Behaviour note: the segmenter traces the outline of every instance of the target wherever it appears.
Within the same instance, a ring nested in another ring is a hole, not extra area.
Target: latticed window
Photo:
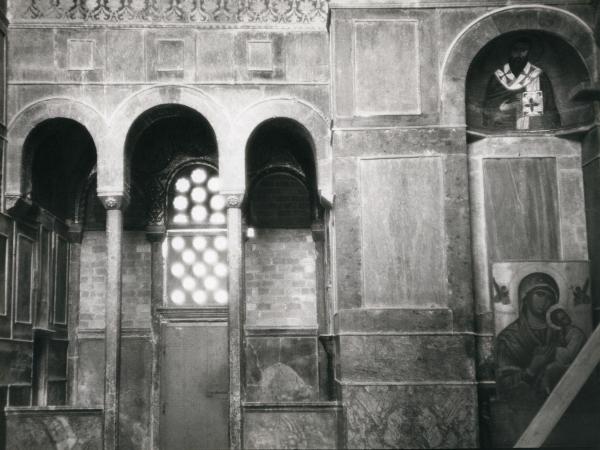
[[[225,198],[219,194],[220,184],[217,172],[213,167],[203,164],[195,164],[178,171],[170,185],[168,199],[168,233],[163,248],[166,264],[166,301],[168,306],[183,307],[222,306],[228,303],[227,279],[228,275]]]

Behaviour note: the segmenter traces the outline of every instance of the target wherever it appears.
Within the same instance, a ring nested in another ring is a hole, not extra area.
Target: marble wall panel
[[[273,42],[270,40],[247,40],[247,69],[250,71],[273,71]]]
[[[9,67],[9,80],[35,80],[54,81],[57,77],[54,54],[54,37],[52,29],[19,29],[10,31],[9,37],[11,44],[8,48],[8,59],[11,63]]]
[[[382,155],[395,155],[418,156],[436,154],[445,154],[449,155],[462,154],[466,152],[464,130],[459,128],[424,128],[357,129],[334,130],[333,139],[333,149],[336,157],[354,157]],[[340,171],[336,169],[336,175]]]
[[[371,307],[440,307],[446,304],[447,288],[445,244],[443,161],[440,157],[360,159],[362,251],[364,286],[364,305]]]
[[[44,450],[84,448],[91,450],[102,450],[102,411],[97,409],[85,409],[61,407],[34,408],[11,408],[7,411],[6,424],[6,448],[13,450]]]
[[[463,140],[462,145],[457,142],[450,147],[456,149],[456,153],[449,154],[445,159],[444,175],[445,195],[446,254],[448,279],[447,283],[448,299],[447,307],[453,311],[453,331],[474,331],[473,308],[473,292],[472,245],[470,224],[471,216],[471,211],[469,202],[468,159],[465,153],[466,147]],[[462,150],[459,154],[458,148]]]
[[[196,60],[195,35],[192,30],[173,29],[164,29],[162,30],[154,30],[146,32],[145,37],[145,53],[146,73],[148,81],[171,81],[178,80],[190,82],[195,79]]]
[[[0,99],[0,124],[7,125],[6,116],[6,99],[7,91],[6,87],[7,75],[7,41],[6,34],[0,31]]]
[[[584,199],[583,180],[580,158],[575,158],[576,168],[564,168],[569,163],[567,158],[561,158],[561,169],[558,176],[559,189],[560,219],[562,258],[566,260],[587,259],[588,257],[587,235],[585,214],[581,213],[582,207],[585,203]]]
[[[253,402],[267,402],[314,401],[319,399],[317,337],[286,337],[247,337],[245,350],[246,362],[246,400]]]
[[[296,81],[329,82],[330,75],[329,58],[329,43],[328,34],[320,32],[306,32],[302,33],[290,33],[286,35],[286,80],[291,82]]]
[[[473,385],[442,386],[438,385],[409,386],[390,385],[386,386],[359,386],[345,385],[343,389],[344,402],[347,418],[347,448],[468,448],[477,446],[477,400],[476,391]]]
[[[121,402],[120,419],[121,447],[125,449],[150,448],[150,405],[152,350],[150,339],[146,336],[126,335],[122,336],[120,402]],[[102,335],[92,336],[85,336],[79,335],[79,356],[77,378],[77,394],[74,400],[77,405],[88,407],[94,407],[103,404],[104,394],[104,342]]]
[[[334,190],[336,194],[336,206],[334,210],[336,228],[335,229],[335,251],[337,279],[337,296],[339,308],[353,308],[360,307],[362,302],[361,275],[361,246],[360,205],[359,184],[357,178],[358,164],[355,158],[334,158],[333,172],[336,173]]]
[[[589,236],[590,276],[591,278],[591,294],[595,314],[594,319],[594,324],[597,324],[600,319],[600,233],[600,186],[596,181],[600,173],[600,160],[595,160],[584,167],[583,171],[583,175],[585,186],[585,204],[587,225]]]
[[[398,19],[394,20],[370,20],[362,19],[354,21],[354,113],[359,116],[378,115],[405,115],[421,113],[420,94],[419,24],[417,20]],[[401,67],[402,73],[397,73]]]
[[[106,79],[110,82],[123,82],[127,81],[138,82],[145,80],[145,73],[144,52],[140,51],[138,46],[132,46],[130,42],[141,42],[144,38],[144,31],[137,29],[114,29],[106,34],[106,45],[108,49],[106,61]]]
[[[0,385],[5,385],[23,383],[31,383],[32,373],[33,346],[31,342],[12,342],[5,340],[0,340],[0,369]]]
[[[151,341],[146,337],[127,337],[122,340],[120,391],[120,431],[119,448],[133,450],[151,448],[151,439],[150,426],[152,371],[151,367],[153,359]]]
[[[384,382],[470,380],[474,378],[474,356],[475,350],[473,337],[468,335],[428,335],[340,335],[339,340],[340,351],[339,358],[339,370],[335,375],[344,382]]]
[[[437,35],[439,27],[437,11],[420,9],[352,8],[332,9],[331,41],[332,62],[335,68],[333,85],[336,125],[343,127],[383,126],[435,124],[438,116],[438,71],[430,69],[437,66],[439,40]]]
[[[78,342],[79,350],[79,357],[77,369],[77,381],[76,404],[87,407],[92,407],[103,404],[104,390],[104,340],[96,338],[82,338],[80,333]]]
[[[245,31],[236,34],[235,39],[235,55],[237,70],[237,79],[240,81],[255,81],[284,80],[286,71],[285,63],[286,53],[285,37],[283,33],[263,32],[254,31],[250,32]]]
[[[91,70],[94,66],[93,49],[94,45],[94,41],[90,40],[72,39],[68,39],[68,55],[67,57],[69,70]]]
[[[246,410],[244,414],[244,449],[329,449],[340,448],[338,441],[337,411],[305,411],[298,407],[297,411],[292,409],[281,411],[276,410],[252,411]]]
[[[558,212],[558,190],[556,168],[556,160],[552,158],[508,158],[504,159],[485,159],[483,165],[486,221],[488,232],[488,248],[490,261],[502,261],[514,259],[558,259],[560,254],[560,236]]]
[[[196,37],[196,80],[200,82],[213,81],[217,80],[222,81],[234,81],[236,72],[236,66],[234,58],[234,33],[230,31],[204,30],[198,30]]]
[[[97,29],[83,29],[73,32],[73,30],[57,29],[54,33],[54,42],[53,49],[55,64],[55,71],[57,82],[101,82],[105,81],[106,43],[106,31]]]

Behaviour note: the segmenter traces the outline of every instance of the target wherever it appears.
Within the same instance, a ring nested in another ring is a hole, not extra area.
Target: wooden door
[[[161,449],[177,450],[206,449],[225,449],[229,447],[228,436],[228,389],[229,383],[228,360],[228,343],[227,324],[223,322],[208,323],[168,323],[163,326],[163,350],[161,372],[161,400],[160,445]]]

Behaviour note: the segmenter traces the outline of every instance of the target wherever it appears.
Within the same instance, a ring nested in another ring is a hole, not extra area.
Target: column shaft
[[[230,425],[230,449],[242,449],[242,422],[241,399],[241,354],[242,348],[241,329],[242,325],[244,265],[243,257],[242,220],[241,208],[237,207],[229,207],[227,216],[228,230],[229,299],[229,355],[230,389],[229,397],[230,401]]]
[[[121,316],[121,273],[122,251],[122,211],[118,209],[107,209],[106,235],[107,239],[107,276],[105,306],[106,310],[105,317],[105,382],[104,405],[104,450],[118,450],[119,424],[119,395]]]

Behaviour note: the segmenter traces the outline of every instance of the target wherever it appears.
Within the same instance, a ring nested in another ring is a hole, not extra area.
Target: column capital
[[[146,237],[149,242],[160,242],[165,238],[166,228],[164,224],[148,224],[146,227]]]
[[[226,208],[241,208],[244,200],[245,194],[244,192],[223,192],[221,195],[225,196],[226,202]]]
[[[70,223],[68,226],[67,235],[71,243],[76,243],[80,244],[82,242],[83,232],[83,225],[80,223]]]
[[[325,237],[325,228],[322,222],[313,222],[311,226],[311,230],[313,239],[316,242],[323,242]]]
[[[126,195],[122,193],[99,193],[98,197],[106,210],[121,210],[125,208],[128,202],[128,199]]]

